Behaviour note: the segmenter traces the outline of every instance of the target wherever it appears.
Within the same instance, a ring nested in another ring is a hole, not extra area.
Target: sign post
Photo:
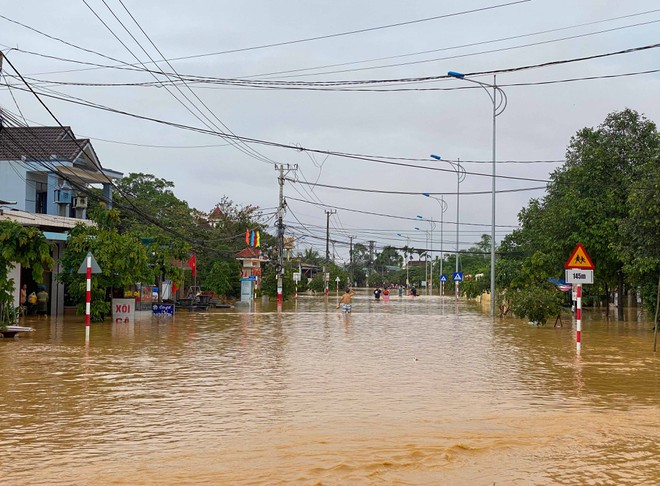
[[[462,272],[454,272],[453,277],[453,279],[455,283],[455,292],[456,302],[458,302],[459,298],[459,282],[463,282],[463,276]]]
[[[90,332],[90,322],[91,300],[91,275],[94,273],[100,273],[102,272],[91,252],[89,252],[78,269],[78,273],[82,274],[86,274],[86,315],[85,328],[86,342],[89,342]]]
[[[340,277],[337,276],[335,280],[336,282],[336,292],[338,298],[339,291],[339,287]]]
[[[565,265],[565,277],[566,282],[576,284],[576,347],[579,354],[581,347],[581,328],[582,318],[581,314],[582,302],[582,284],[593,284],[593,275],[594,265],[587,253],[582,244],[578,243]]]
[[[444,297],[445,293],[445,284],[448,280],[447,276],[444,274],[442,274],[440,278],[441,286],[441,296]]]
[[[294,272],[293,275],[293,279],[295,283],[295,291],[294,298],[297,299],[298,297],[298,282],[300,282],[301,278],[301,272]]]

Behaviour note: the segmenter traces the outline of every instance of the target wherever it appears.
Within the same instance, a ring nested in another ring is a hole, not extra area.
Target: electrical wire
[[[364,193],[402,195],[412,195],[419,196],[425,193],[431,195],[457,195],[457,192],[437,192],[415,191],[405,191],[385,190],[358,188],[343,186],[316,183],[315,186],[320,187]],[[496,193],[506,193],[530,191],[541,190],[545,190],[546,186],[531,187],[514,189],[505,189],[497,190]],[[491,190],[486,191],[472,191],[460,192],[460,195],[475,195],[492,194]],[[311,183],[304,182],[289,178],[284,178],[289,182],[306,185]],[[537,179],[529,179],[501,176],[497,176],[506,179],[517,179],[530,181],[534,181]],[[549,180],[544,182],[551,183]]]
[[[360,210],[332,205],[326,205],[326,207],[334,208],[334,209],[362,214],[410,221],[419,221],[418,218],[407,217],[369,211]],[[321,205],[312,201],[290,197],[287,199],[291,200],[313,205],[317,206]],[[471,223],[465,223],[461,222],[460,225],[473,226],[491,227],[491,224]],[[519,228],[519,225],[503,225],[499,224],[494,227],[505,228]],[[443,221],[447,224],[451,224],[447,221]]]

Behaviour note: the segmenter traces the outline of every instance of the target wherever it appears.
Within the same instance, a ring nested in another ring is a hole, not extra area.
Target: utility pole
[[[329,229],[330,225],[329,223],[331,214],[336,214],[336,210],[332,209],[332,210],[325,209],[326,217],[326,249],[325,264],[323,268],[324,277],[325,285],[325,293],[327,296],[329,291],[328,287],[327,268],[329,264],[330,257],[329,244],[329,239],[330,234]]]
[[[278,181],[279,185],[279,201],[277,213],[277,263],[276,271],[277,275],[277,300],[280,304],[283,299],[282,288],[283,290],[282,278],[284,271],[283,253],[284,247],[284,232],[285,226],[283,221],[284,217],[286,204],[283,191],[284,187],[285,175],[292,171],[297,170],[297,164],[275,164],[275,170],[279,171]]]
[[[369,242],[369,255],[368,270],[367,281],[369,280],[369,276],[372,274],[373,270],[373,257],[374,251],[375,241],[371,240]]]
[[[354,236],[350,235],[349,238],[350,243],[349,250],[349,277],[350,281],[348,285],[353,286],[354,279],[353,274],[353,240]]]
[[[329,246],[329,225],[330,217],[332,214],[336,214],[336,210],[329,210],[325,209],[326,217],[326,255],[325,260],[326,266],[329,262],[330,257]]]

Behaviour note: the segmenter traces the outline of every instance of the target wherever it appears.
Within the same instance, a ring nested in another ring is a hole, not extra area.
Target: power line
[[[358,188],[325,184],[304,182],[293,179],[287,178],[288,181],[299,184],[308,185],[313,185],[320,187],[342,190],[366,193],[368,193],[402,195],[413,195],[418,196],[422,195],[425,191],[403,191],[385,190]],[[497,193],[504,193],[519,192],[539,190],[545,190],[547,186],[536,186],[538,187],[533,187],[514,189],[498,190]],[[493,192],[489,190],[490,191],[477,191],[461,192],[460,195],[475,195],[490,194]],[[437,196],[438,195],[456,195],[456,192],[426,192],[426,194]],[[509,177],[503,176],[496,176],[499,178],[509,179]],[[524,179],[523,180],[533,181],[537,179]],[[549,183],[551,181],[544,181]]]
[[[474,42],[436,49],[432,49],[410,53],[388,56],[356,61],[331,64],[319,66],[266,73],[262,73],[257,75],[244,76],[243,78],[263,77],[329,68],[345,66],[406,57],[410,57],[419,55],[483,45],[529,37],[587,26],[644,15],[660,11],[660,9],[654,9],[641,12],[620,16],[551,29],[544,30],[523,34],[492,39],[485,41]],[[623,28],[645,25],[645,23],[625,26]],[[605,32],[604,31],[583,34],[586,35],[592,35]],[[470,56],[475,54],[467,54],[464,56]]]
[[[293,40],[265,44],[209,53],[177,57],[169,59],[169,61],[178,61],[250,51],[258,50],[328,39],[399,27],[448,18],[491,10],[528,2],[531,0],[518,0],[510,2],[479,8],[423,18],[395,23],[329,34]],[[86,51],[123,64],[127,64],[122,61],[115,59],[92,50],[83,48],[53,36],[44,33],[38,30],[4,16],[0,17],[8,21],[22,26],[47,37],[61,42],[72,47]],[[163,59],[156,61],[151,61],[156,65],[160,62],[169,62],[162,55]],[[113,68],[113,66],[96,66],[96,68]]]
[[[333,208],[344,211],[375,216],[412,221],[419,221],[418,218],[407,217],[369,211],[360,210],[332,205],[324,205],[327,207]],[[318,203],[292,197],[288,197],[287,199],[300,202],[317,206],[322,206]],[[491,227],[491,224],[471,223],[462,223],[461,221],[460,225]],[[503,228],[518,228],[518,225],[496,225],[496,227]],[[450,224],[446,220],[445,223]]]

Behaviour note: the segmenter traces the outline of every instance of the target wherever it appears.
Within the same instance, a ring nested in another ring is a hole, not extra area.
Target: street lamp
[[[409,265],[407,259],[406,261],[406,288],[410,287],[409,286]],[[405,258],[406,254],[409,250],[409,239],[411,239],[407,236],[405,236],[406,240],[406,252],[404,252],[404,260]],[[398,236],[403,237],[404,237],[401,233],[397,233]]]
[[[447,204],[442,196],[439,198],[432,196],[428,193],[421,193],[426,197],[428,197],[437,201],[441,208],[441,230],[440,241],[441,245],[440,252],[440,275],[442,278],[443,272],[443,261],[444,257],[443,252],[443,239],[444,213],[448,208]],[[444,296],[444,281],[441,284],[441,296]],[[431,281],[433,281],[432,273],[433,269],[433,262],[432,260],[431,269]]]
[[[456,220],[456,249],[455,260],[456,258],[455,272],[459,273],[459,254],[460,210],[460,184],[466,177],[466,172],[463,166],[461,166],[460,161],[454,162],[447,160],[443,160],[440,156],[431,154],[431,157],[437,160],[446,162],[450,164],[457,174],[457,197]],[[455,296],[457,301],[459,297],[459,284],[458,280],[455,280]]]
[[[495,313],[495,240],[496,182],[496,117],[503,113],[507,105],[507,97],[503,90],[497,86],[495,74],[493,77],[493,84],[486,83],[467,78],[461,73],[450,71],[447,74],[452,77],[477,84],[483,88],[491,100],[493,105],[492,124],[492,210],[491,237],[491,280],[490,284],[491,300],[491,317],[494,317]],[[488,88],[493,88],[492,95]]]

